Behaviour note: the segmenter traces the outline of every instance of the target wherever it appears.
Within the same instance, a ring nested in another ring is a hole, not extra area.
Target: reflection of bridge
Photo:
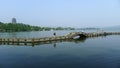
[[[88,33],[82,32],[72,32],[64,36],[59,36],[51,37],[37,38],[0,38],[0,43],[4,43],[5,45],[5,43],[10,44],[18,44],[18,45],[22,43],[26,45],[27,44],[29,43],[33,45],[38,43],[49,42],[55,41],[66,40],[71,40],[75,38],[77,36],[80,38],[93,37],[103,36],[110,35],[120,35],[120,32],[103,32],[99,33],[95,32]]]

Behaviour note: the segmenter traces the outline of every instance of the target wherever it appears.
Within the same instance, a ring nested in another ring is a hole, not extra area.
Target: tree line
[[[74,30],[74,28],[68,27],[67,28],[59,27],[54,28],[50,27],[46,27],[32,26],[27,24],[19,23],[4,23],[0,22],[0,32],[14,32],[27,31],[44,31],[57,30]]]

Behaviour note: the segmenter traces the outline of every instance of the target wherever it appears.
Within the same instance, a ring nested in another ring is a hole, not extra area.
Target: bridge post
[[[34,37],[32,40],[32,45],[34,45]]]
[[[0,38],[0,44],[2,44],[2,38]]]
[[[0,38],[0,42],[2,42],[2,38]]]
[[[4,44],[6,43],[5,37],[3,40]]]
[[[24,39],[25,43],[24,41],[24,44],[27,45],[27,41],[28,40]]]
[[[21,40],[17,39],[17,45],[19,45],[20,41]]]
[[[9,37],[7,40],[7,44],[9,45]]]

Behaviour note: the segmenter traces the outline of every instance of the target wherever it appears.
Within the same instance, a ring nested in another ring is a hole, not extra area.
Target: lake
[[[110,36],[103,36],[99,37],[87,38],[77,40],[65,41],[60,41],[51,43],[34,45],[35,46],[29,45],[13,45],[1,44],[0,47],[0,68],[120,68],[120,35],[112,35]],[[0,37],[6,37],[11,38],[9,37],[26,38],[31,38],[46,37],[53,36],[53,32],[56,32],[58,36],[68,34],[66,33],[72,32],[76,32],[74,31],[45,31],[39,32],[41,31],[37,31],[35,32],[23,32],[5,33],[0,33]]]

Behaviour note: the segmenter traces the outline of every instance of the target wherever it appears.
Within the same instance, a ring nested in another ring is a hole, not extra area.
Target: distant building
[[[12,23],[17,23],[16,18],[12,18]]]

